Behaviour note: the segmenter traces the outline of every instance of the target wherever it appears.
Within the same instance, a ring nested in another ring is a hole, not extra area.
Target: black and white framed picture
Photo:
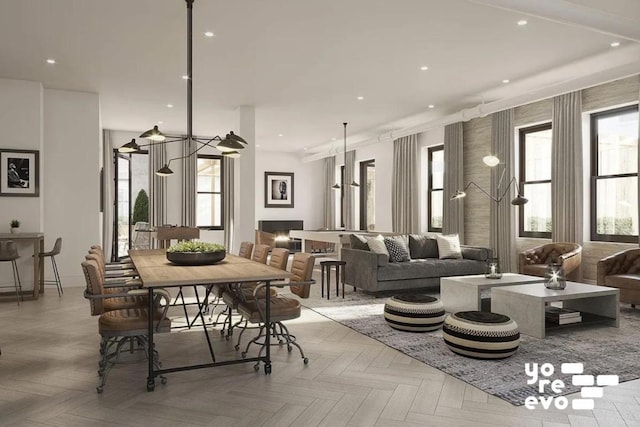
[[[265,172],[265,207],[294,208],[294,173],[278,172]]]
[[[14,196],[35,197],[39,196],[39,152],[35,150],[0,149],[0,196]]]

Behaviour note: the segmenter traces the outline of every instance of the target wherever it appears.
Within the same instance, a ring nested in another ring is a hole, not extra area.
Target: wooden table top
[[[196,266],[181,266],[173,264],[167,260],[165,250],[158,249],[156,250],[130,250],[129,254],[143,283],[143,287],[166,287],[186,285],[233,283],[273,280],[282,280],[291,277],[291,273],[234,255],[228,253],[224,260],[212,265]]]
[[[0,240],[23,240],[43,238],[45,233],[39,232],[21,232],[19,233],[0,233]]]

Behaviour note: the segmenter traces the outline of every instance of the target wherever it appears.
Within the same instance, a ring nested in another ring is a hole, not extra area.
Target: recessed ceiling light
[[[519,20],[517,23],[518,26],[524,26],[528,24],[527,20],[526,20],[522,19],[524,20]]]
[[[161,121],[156,122],[160,125],[161,125],[165,122]]]
[[[421,65],[420,70],[425,71],[429,69],[428,66],[422,66]]]
[[[358,95],[357,100],[364,100],[364,97],[363,96],[359,96]]]
[[[256,144],[256,148],[260,148],[262,146],[260,144]]]
[[[46,59],[46,62],[49,64],[56,64],[56,60],[54,59],[53,59],[49,58],[51,59]]]
[[[508,79],[503,79],[502,82],[504,84],[506,84],[510,82],[510,80]]]
[[[167,104],[167,108],[173,108],[173,104]]]
[[[331,138],[332,141],[336,141],[338,139],[334,137]]]
[[[429,107],[427,108],[433,109],[435,106],[433,104],[431,104],[427,106]]]
[[[207,37],[213,37],[216,35],[213,32],[209,31],[205,32],[204,31],[204,35]]]
[[[279,137],[283,137],[283,134],[281,133],[278,134]]]
[[[303,150],[306,151],[307,151],[307,147],[303,147]]]
[[[183,74],[182,79],[187,80],[189,79],[189,76],[188,75],[184,75]]]
[[[609,45],[612,47],[616,47],[620,46],[621,43],[619,42],[613,42]]]

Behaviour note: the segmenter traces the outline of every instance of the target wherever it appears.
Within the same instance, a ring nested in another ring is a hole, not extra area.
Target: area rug
[[[414,333],[395,330],[388,326],[383,317],[385,299],[358,292],[349,294],[345,299],[335,298],[329,301],[319,298],[303,300],[305,306],[326,317],[387,345],[411,357],[515,405],[523,405],[527,396],[559,396],[580,391],[580,387],[572,385],[572,376],[560,372],[562,363],[584,363],[584,375],[618,375],[620,382],[640,378],[640,310],[621,306],[620,328],[594,324],[559,328],[548,333],[544,340],[522,335],[519,349],[512,357],[501,360],[481,360],[464,357],[451,352],[443,342],[441,330],[425,333]],[[525,367],[526,363],[541,365],[547,363],[554,367],[554,372],[548,379],[560,379],[567,387],[556,394],[547,387],[545,392],[539,393],[538,383],[528,385]]]

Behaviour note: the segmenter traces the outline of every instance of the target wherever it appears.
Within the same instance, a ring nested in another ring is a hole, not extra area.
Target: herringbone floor
[[[154,393],[146,393],[145,364],[141,362],[117,367],[111,372],[103,395],[96,394],[98,350],[97,318],[91,318],[80,282],[74,287],[67,283],[61,299],[51,287],[40,300],[21,304],[7,303],[0,304],[0,426],[83,426],[131,425],[140,426],[429,426],[640,426],[640,380],[607,388],[593,411],[529,410],[511,405],[317,314],[305,308],[302,318],[289,323],[311,361],[306,367],[297,353],[273,348],[273,375],[255,372],[251,364],[169,374],[166,386],[158,384]],[[183,362],[208,362],[202,330],[159,335],[158,348],[165,368]],[[238,356],[232,345],[213,333],[218,359]]]

